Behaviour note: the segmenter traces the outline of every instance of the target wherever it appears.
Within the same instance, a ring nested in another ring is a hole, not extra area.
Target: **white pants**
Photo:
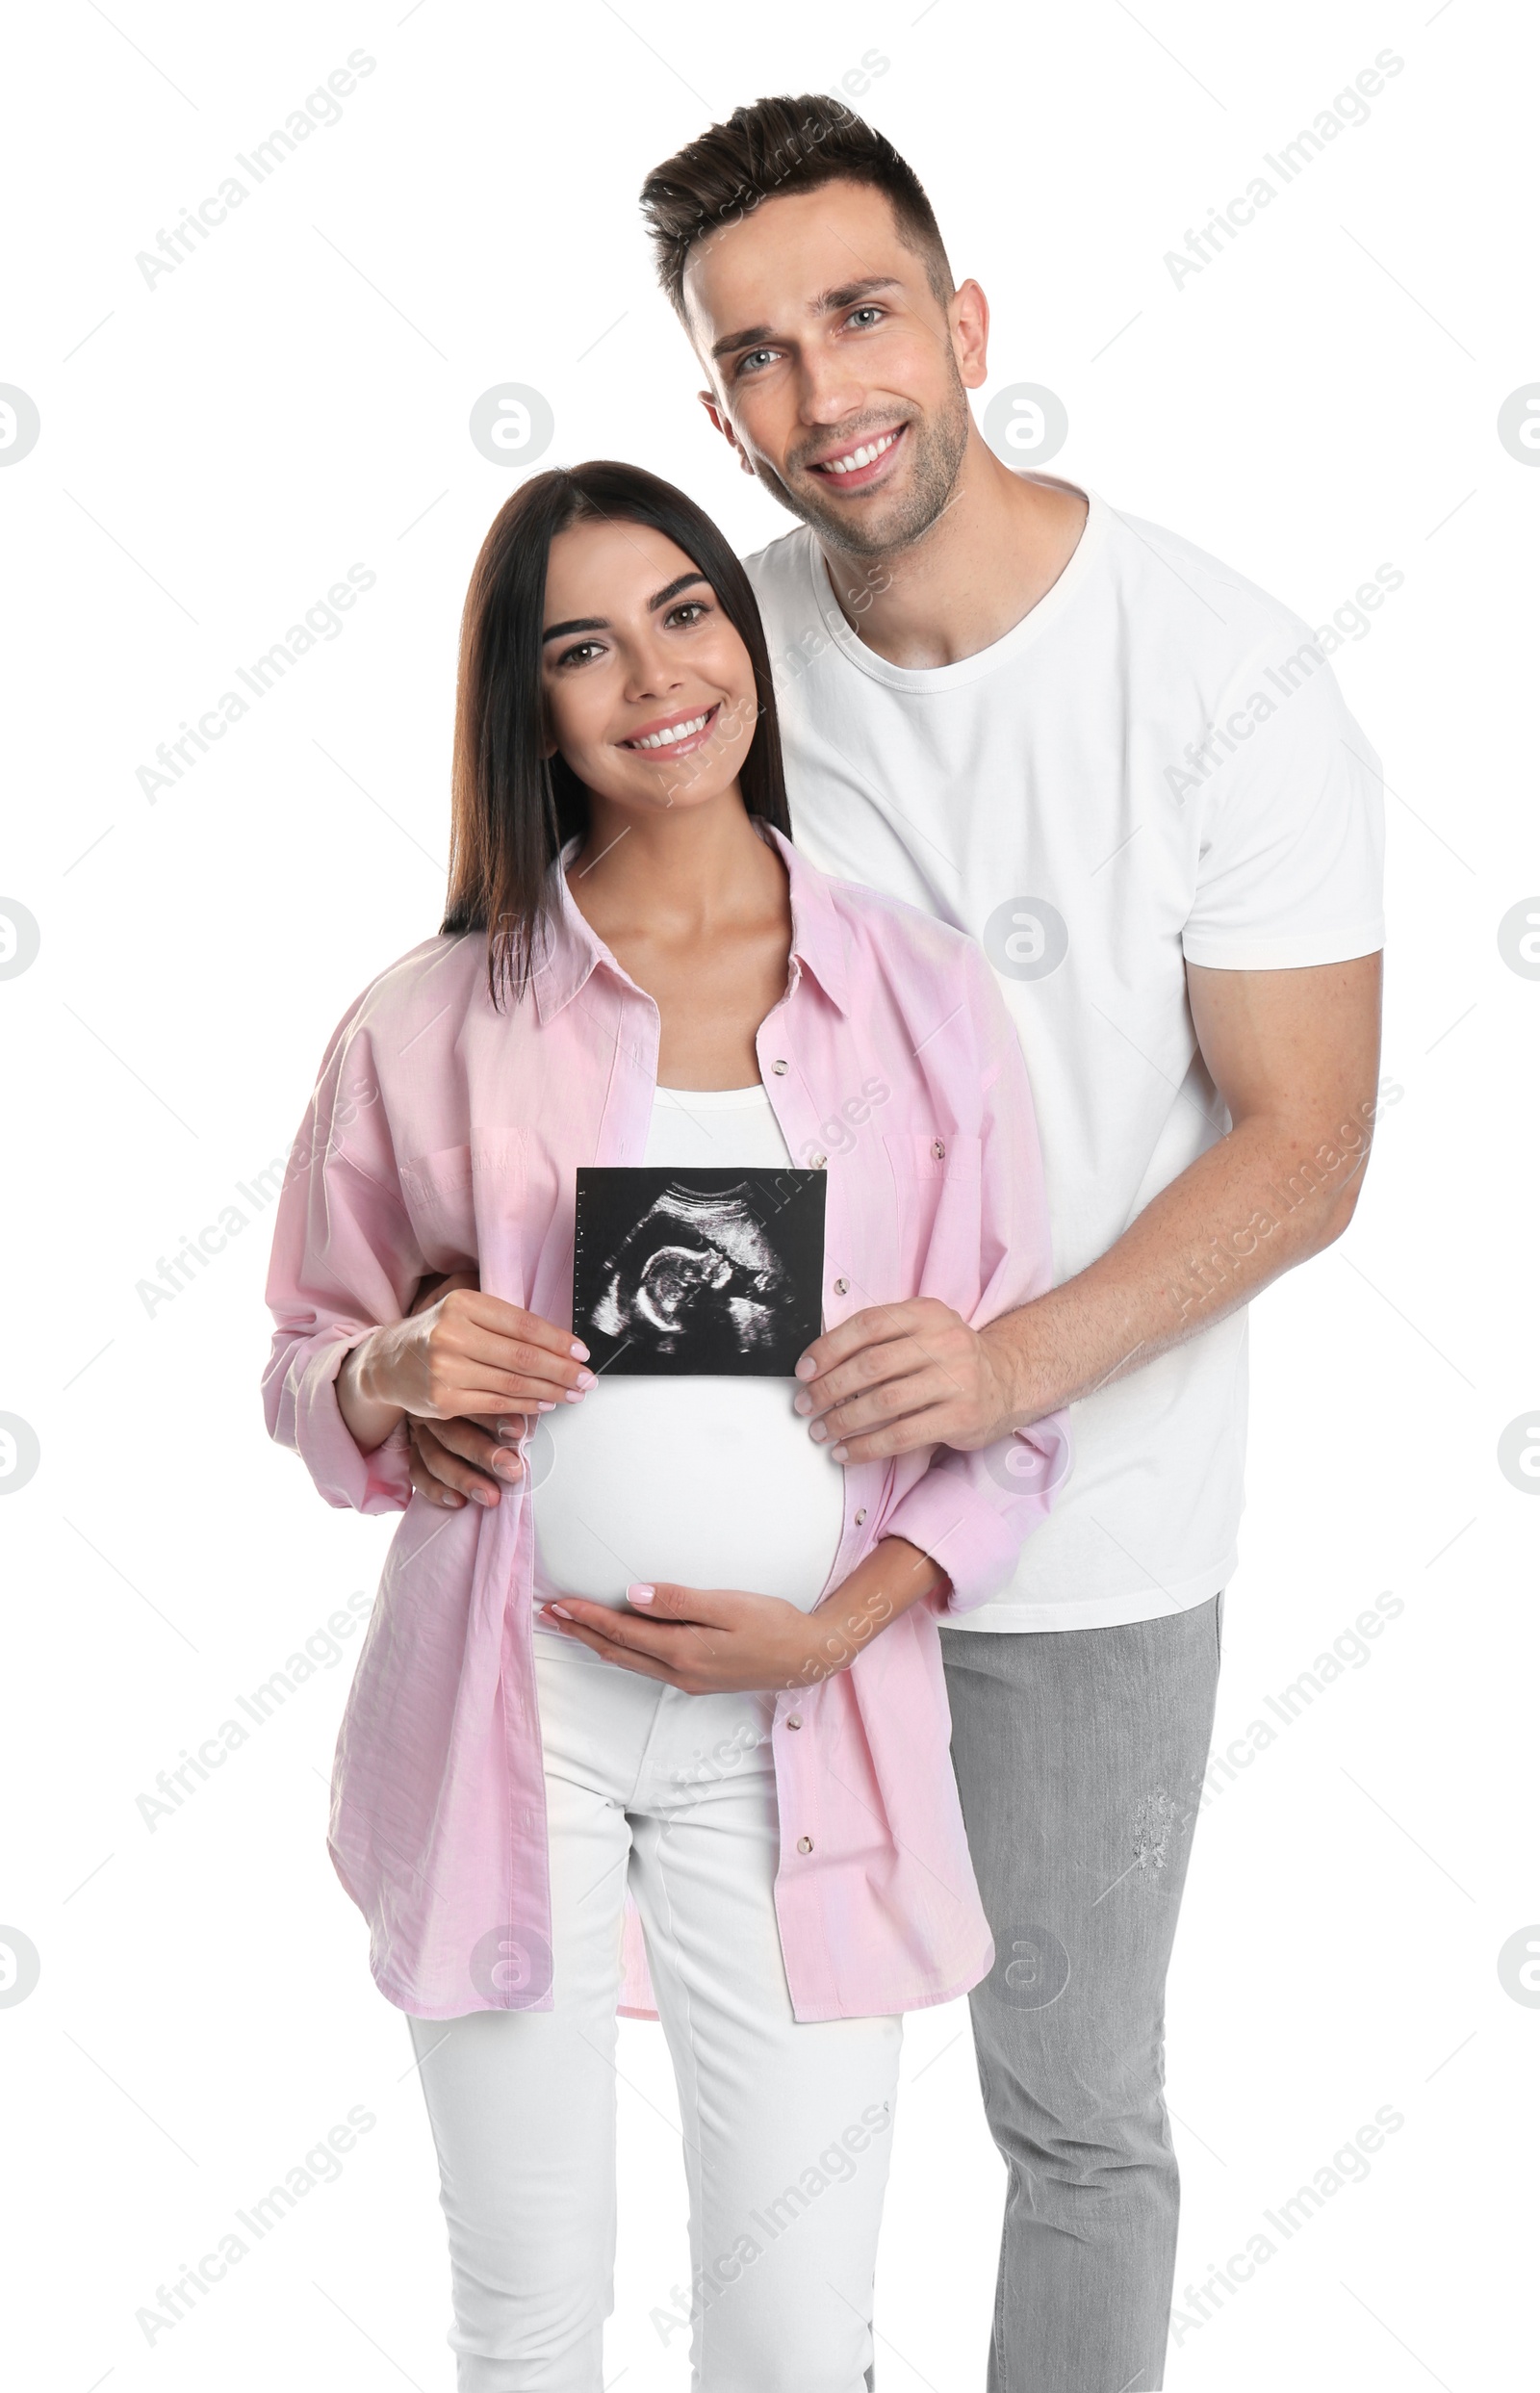
[[[902,2022],[896,2016],[797,2024],[791,2011],[772,1898],[779,1841],[768,1694],[692,1697],[607,1663],[550,1632],[535,1632],[536,1668],[549,1812],[554,2009],[409,2021],[438,2153],[449,2239],[459,2393],[601,2393],[603,2322],[613,2303],[617,2006],[625,1891],[635,1893],[680,2101],[690,2222],[692,2384],[698,2393],[860,2393],[872,2356],[870,2322],[876,2247],[888,2164]],[[661,2287],[661,2310],[685,2313]]]

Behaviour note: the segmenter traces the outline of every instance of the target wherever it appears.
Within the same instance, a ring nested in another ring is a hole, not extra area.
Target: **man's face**
[[[734,225],[702,239],[686,261],[684,296],[691,336],[712,380],[702,400],[750,470],[832,546],[866,557],[900,550],[921,537],[946,507],[955,486],[971,428],[965,391],[984,382],[988,313],[978,286],[966,282],[946,305],[930,286],[924,257],[903,244],[886,197],[873,188],[840,180],[815,191],[768,199]]]

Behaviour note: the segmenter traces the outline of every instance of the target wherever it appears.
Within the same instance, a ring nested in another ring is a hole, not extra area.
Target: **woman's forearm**
[[[336,1382],[338,1406],[347,1429],[362,1454],[370,1454],[384,1443],[404,1417],[403,1408],[371,1392],[370,1377],[381,1332],[377,1327],[346,1355]]]

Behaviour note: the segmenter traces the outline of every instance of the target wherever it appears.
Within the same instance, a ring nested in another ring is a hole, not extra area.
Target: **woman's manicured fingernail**
[[[651,1584],[633,1584],[627,1587],[628,1598],[630,1602],[641,1605],[648,1605],[654,1601],[655,1590]]]
[[[493,1470],[502,1479],[513,1480],[522,1475],[523,1465],[516,1454],[503,1452],[494,1453],[492,1459]]]
[[[825,1424],[820,1420],[809,1423],[809,1437],[816,1442],[826,1442],[829,1433]]]
[[[559,1604],[553,1603],[545,1608],[551,1612],[563,1619],[571,1620],[573,1616],[568,1610]]]
[[[578,1388],[587,1388],[597,1383],[597,1376],[591,1370],[583,1369],[578,1374],[577,1384]]]
[[[832,1457],[836,1463],[843,1464],[848,1461],[848,1449],[842,1444],[837,1444],[831,1450]]]
[[[484,1507],[489,1507],[495,1503],[495,1491],[485,1488],[477,1487],[472,1491],[474,1500]]]
[[[537,1410],[541,1415],[555,1409],[554,1400],[538,1400]]]
[[[509,1444],[516,1444],[522,1432],[523,1426],[520,1420],[513,1418],[507,1418],[497,1423],[496,1433],[499,1439]],[[542,1408],[550,1409],[549,1405]]]
[[[797,1414],[804,1416],[810,1414],[813,1407],[813,1401],[809,1393],[802,1392],[794,1400],[794,1409]]]
[[[795,1377],[805,1380],[816,1376],[816,1367],[809,1355],[805,1355],[800,1358],[795,1367]]]
[[[581,1361],[587,1361],[589,1354],[589,1350],[581,1342],[574,1341],[571,1348],[572,1355]]]

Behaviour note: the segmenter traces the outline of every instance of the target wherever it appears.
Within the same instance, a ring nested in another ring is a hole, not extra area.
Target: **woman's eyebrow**
[[[648,602],[649,611],[654,611],[668,605],[685,589],[697,583],[706,583],[708,578],[696,569],[691,569],[650,598]]]
[[[647,600],[648,611],[655,611],[668,605],[685,589],[697,583],[708,583],[708,577],[692,568]],[[542,633],[542,643],[576,633],[602,630],[611,628],[607,619],[593,617],[566,621],[548,627]]]

